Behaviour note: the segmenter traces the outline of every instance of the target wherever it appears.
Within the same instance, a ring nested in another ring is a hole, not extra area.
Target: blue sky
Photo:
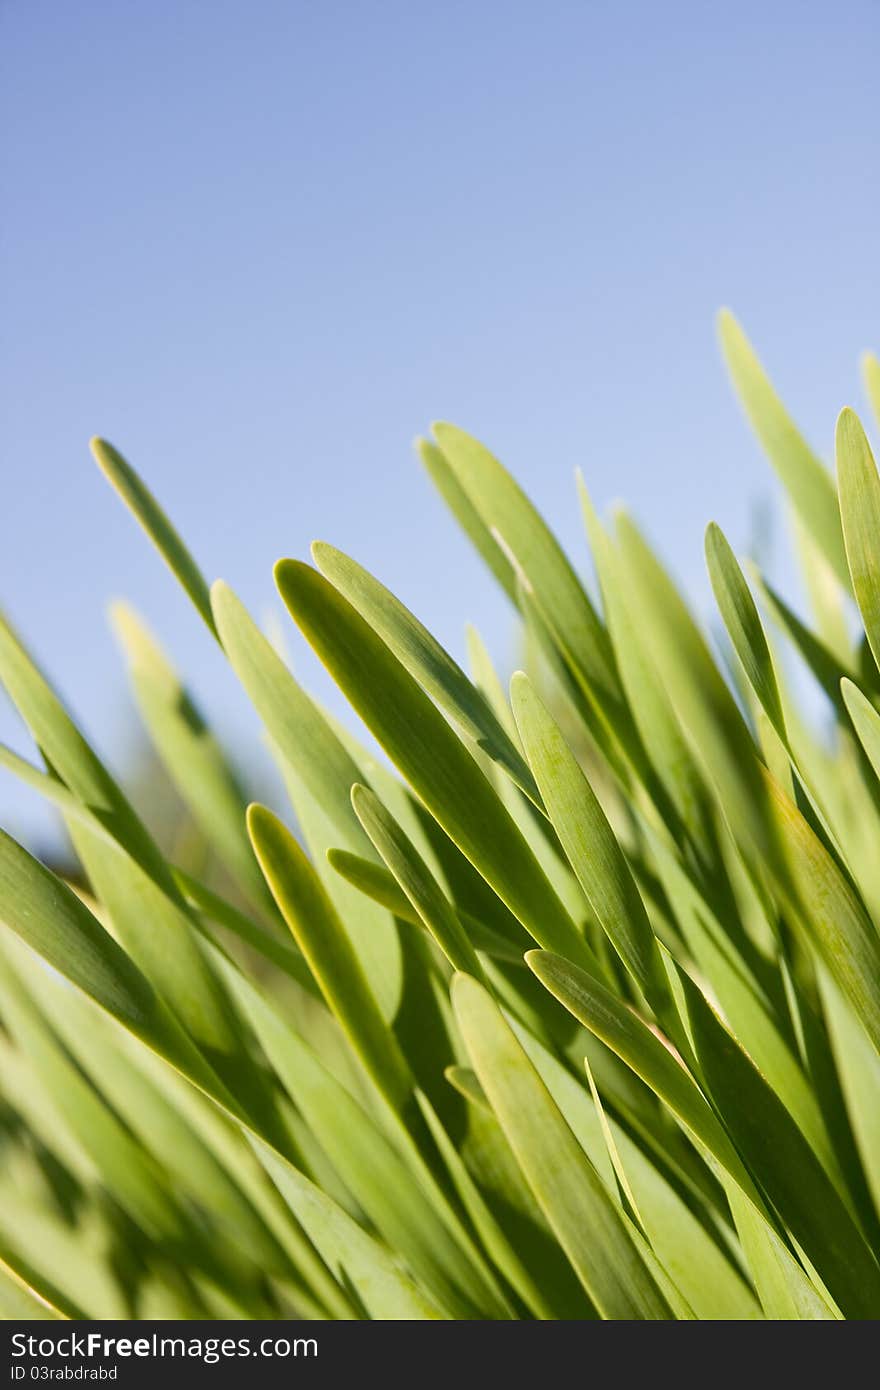
[[[125,595],[153,625],[219,727],[251,753],[257,724],[187,602],[91,464],[86,440],[101,432],[127,453],[165,503],[209,575],[225,577],[259,614],[274,603],[270,564],[322,537],[350,551],[388,583],[458,655],[465,619],[476,621],[502,665],[515,659],[511,616],[415,463],[410,441],[435,417],[449,418],[486,439],[531,493],[580,564],[584,558],[571,475],[580,464],[599,505],[626,497],[700,607],[706,607],[701,534],[712,517],[743,547],[755,503],[777,493],[731,397],[715,347],[713,313],[724,302],[737,311],[810,439],[827,455],[838,407],[861,401],[856,359],[878,345],[876,80],[880,11],[877,1],[762,3],[398,3],[154,0],[149,4],[6,0],[0,7],[2,478],[0,581],[3,601],[103,752],[123,771],[134,724],[104,606]],[[0,783],[0,821],[27,838],[48,824],[32,796]],[[322,696],[329,686],[291,629],[295,667]],[[0,707],[0,739],[28,749],[13,713]]]

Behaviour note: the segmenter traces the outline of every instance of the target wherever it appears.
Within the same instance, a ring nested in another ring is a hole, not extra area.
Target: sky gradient
[[[732,399],[715,344],[714,311],[733,306],[812,443],[827,457],[839,407],[863,408],[857,363],[862,349],[880,347],[876,94],[880,7],[875,0],[828,3],[455,3],[235,3],[6,0],[0,5],[2,505],[0,516],[0,598],[114,769],[124,772],[135,726],[121,663],[105,618],[108,599],[128,597],[160,636],[209,714],[259,768],[256,719],[181,592],[92,464],[86,441],[100,432],[127,454],[162,500],[210,577],[223,576],[259,615],[276,608],[270,565],[281,555],[305,556],[312,538],[328,539],[366,563],[460,657],[465,620],[475,621],[503,667],[515,663],[511,614],[417,465],[410,442],[435,418],[449,418],[486,440],[528,490],[579,564],[585,562],[572,473],[580,465],[599,508],[625,497],[702,611],[708,607],[701,536],[711,518],[742,548],[756,504],[777,498],[774,482]],[[50,824],[34,796],[0,780],[0,824],[29,839]],[[289,623],[294,668],[338,711],[342,707]],[[28,741],[7,705],[0,706],[0,739],[27,753]]]

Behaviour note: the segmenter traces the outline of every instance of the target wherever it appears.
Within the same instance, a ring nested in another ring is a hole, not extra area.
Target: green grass
[[[380,761],[310,697],[227,584],[210,584],[146,485],[110,444],[92,442],[98,463],[175,574],[250,699],[290,797],[286,816],[246,803],[229,758],[153,637],[126,604],[112,614],[144,727],[188,814],[199,855],[167,856],[8,624],[0,623],[0,677],[35,742],[34,762],[0,748],[0,765],[45,796],[61,815],[81,867],[64,882],[6,834],[0,841],[0,1204],[0,1309],[5,1317],[492,1319],[874,1319],[880,1308],[880,478],[858,416],[841,412],[833,475],[801,437],[734,318],[720,316],[722,351],[744,410],[787,492],[812,615],[805,619],[709,525],[705,557],[721,623],[710,641],[629,515],[602,522],[577,479],[595,581],[588,589],[527,497],[485,446],[446,423],[418,447],[429,476],[518,612],[528,667],[505,690],[477,633],[469,632],[470,676],[380,581],[329,544],[274,566],[282,603],[386,756]],[[824,693],[826,715],[809,723],[798,704],[800,665]],[[878,360],[865,358],[867,396],[880,409]],[[221,886],[198,872],[205,854],[223,867]]]

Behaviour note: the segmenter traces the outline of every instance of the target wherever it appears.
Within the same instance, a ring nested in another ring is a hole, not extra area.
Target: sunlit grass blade
[[[36,1293],[31,1287],[0,1260],[0,1320],[9,1321],[52,1320],[64,1320],[65,1315]]]
[[[667,1016],[670,1004],[665,970],[658,951],[654,934],[629,866],[597,798],[559,728],[522,672],[515,674],[511,684],[511,700],[520,735],[547,810],[572,867],[600,923],[623,962],[659,1017]]]
[[[453,1003],[474,1069],[536,1198],[587,1292],[605,1319],[665,1319],[672,1313],[626,1230],[621,1215],[492,1000],[480,984],[464,974],[456,976],[453,986]]]
[[[170,520],[136,471],[109,442],[96,437],[91,440],[90,447],[101,470],[132,512],[190,598],[212,634],[217,637],[211,605],[208,585],[197,564]]]
[[[387,868],[342,850],[332,849],[328,851],[328,860],[333,869],[361,892],[384,906],[398,918],[417,926],[424,924],[424,920],[404,892],[397,880]],[[514,964],[522,964],[522,952],[476,917],[464,911],[458,911],[456,915],[474,948],[502,961]]]
[[[212,588],[212,601],[223,648],[274,745],[334,828],[334,842],[351,851],[370,857],[374,852],[353,811],[350,800],[351,785],[364,779],[358,766],[313,701],[299,685],[228,586],[218,581]],[[371,920],[365,930],[354,913],[345,925],[353,946],[386,1018],[392,1018],[399,1004],[402,974],[400,946],[391,921]]]
[[[463,531],[468,537],[514,605],[517,601],[516,576],[509,558],[481,517],[480,513],[461,484],[456,473],[443,453],[432,440],[418,439],[416,443],[417,452],[434,485]]]
[[[776,393],[745,334],[731,313],[725,309],[719,316],[718,325],[723,355],[735,388],[750,423],[793,502],[804,524],[811,533],[843,586],[849,588],[849,578],[833,481],[828,471],[806,443]]]
[[[696,986],[680,971],[689,1022],[704,1082],[716,1108],[738,1148],[791,1233],[814,1266],[843,1313],[850,1318],[872,1318],[880,1316],[880,1268],[854,1220],[782,1103],[715,1015]]]
[[[362,718],[441,826],[540,944],[553,945],[591,966],[593,955],[550,887],[523,838],[474,761],[437,709],[391,652],[349,604],[323,577],[306,565],[285,559],[276,566],[276,583],[291,614]]]
[[[337,1204],[304,1176],[265,1146],[257,1143],[256,1151],[285,1199],[328,1265],[343,1286],[353,1286],[365,1315],[373,1319],[398,1321],[446,1318],[450,1316],[402,1270],[394,1254],[367,1233]]]
[[[466,935],[452,907],[409,840],[379,799],[367,788],[357,785],[352,790],[352,803],[360,821],[375,847],[418,915],[435,939],[454,968],[482,978],[482,969],[473,946]]]
[[[772,659],[757,609],[739,565],[722,531],[715,523],[711,523],[706,532],[705,547],[707,564],[714,595],[731,642],[757,698],[783,742],[788,742],[783,710]]]
[[[880,534],[880,480],[871,450],[860,422],[854,412],[847,408],[838,417],[835,441],[840,511],[852,585],[875,661],[880,669],[880,550],[877,545]]]
[[[210,1094],[221,1095],[235,1113],[236,1106],[192,1043],[187,1038],[140,971],[72,891],[4,833],[0,831],[0,918],[44,959],[148,1045],[165,1057]]]
[[[340,1022],[367,1071],[394,1108],[400,1111],[411,1094],[413,1079],[392,1032],[384,1020],[347,935],[315,871],[293,836],[271,812],[257,804],[248,809],[248,829],[254,849],[271,891],[317,981],[328,1004]]]
[[[421,1188],[417,1177],[361,1104],[331,1074],[308,1044],[276,1013],[245,978],[234,971],[234,988],[272,1063],[346,1187],[373,1226],[410,1267],[418,1280],[439,1302],[458,1318],[507,1316],[496,1291],[487,1284],[465,1250],[445,1225],[437,1203]]]
[[[347,555],[324,543],[315,543],[311,548],[316,567],[364,618],[422,687],[444,711],[461,733],[491,759],[502,767],[527,796],[538,804],[539,796],[531,772],[486,700],[442,646],[400,601],[377,580]]]
[[[797,917],[840,988],[856,1010],[875,1047],[880,1051],[880,940],[855,891],[798,809],[770,774],[766,772],[765,779],[772,809],[781,833],[780,840],[785,858],[788,882]]]

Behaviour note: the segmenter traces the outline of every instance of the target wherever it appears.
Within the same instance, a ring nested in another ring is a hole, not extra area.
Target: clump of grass
[[[379,763],[302,688],[230,588],[208,582],[144,483],[108,443],[94,441],[97,460],[171,567],[252,702],[290,793],[290,825],[243,799],[229,762],[154,639],[128,607],[113,613],[136,701],[158,755],[233,887],[221,894],[166,857],[8,624],[0,627],[0,676],[33,737],[42,766],[2,750],[0,760],[60,809],[89,889],[75,891],[6,835],[0,841],[0,984],[3,1165],[0,1181],[0,1299],[8,1316],[137,1317],[871,1319],[880,1313],[880,482],[863,429],[851,410],[838,419],[836,482],[798,433],[733,318],[721,318],[722,349],[747,414],[789,495],[814,615],[806,622],[753,567],[744,573],[718,526],[708,528],[705,555],[724,631],[723,665],[630,516],[603,525],[578,481],[599,599],[595,602],[535,509],[495,457],[460,429],[441,424],[419,449],[428,474],[518,612],[533,666],[505,691],[478,636],[471,635],[468,676],[395,596],[354,560],[327,545],[275,567],[276,586],[292,618],[389,758]],[[781,656],[790,646],[826,694],[833,726],[812,731],[799,710]],[[871,358],[865,376],[876,408],[880,365]]]

